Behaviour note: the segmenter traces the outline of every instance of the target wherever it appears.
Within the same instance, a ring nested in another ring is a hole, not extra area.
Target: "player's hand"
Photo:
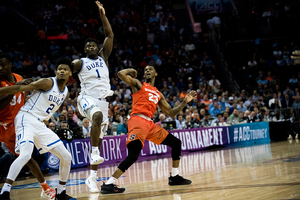
[[[195,98],[197,94],[196,91],[192,90],[194,91],[189,92],[186,96],[185,99],[187,103],[191,101],[191,99],[192,101],[194,97]]]
[[[31,78],[27,78],[29,79],[23,79],[23,80],[16,83],[15,85],[27,85],[31,83],[32,82],[33,82],[35,81]]]
[[[105,10],[103,6],[103,4],[102,4],[98,1],[94,2],[96,3],[100,11],[100,15],[101,14],[105,15]]]

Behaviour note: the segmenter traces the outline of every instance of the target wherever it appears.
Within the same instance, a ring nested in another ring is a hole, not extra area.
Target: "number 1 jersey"
[[[35,90],[31,96],[25,104],[20,110],[21,111],[29,113],[35,117],[40,121],[48,120],[53,114],[56,110],[58,110],[61,105],[64,101],[68,94],[68,89],[66,85],[63,92],[60,91],[60,90],[57,83],[57,79],[55,78],[51,78],[53,82],[52,88],[48,91]]]
[[[111,89],[109,75],[109,70],[103,58],[99,56],[98,55],[98,59],[94,60],[89,58],[81,58],[82,62],[82,67],[79,73],[78,74],[79,79],[81,83],[81,90],[80,95],[86,95],[91,96],[98,99],[99,98],[104,98],[113,94],[113,92]]]
[[[133,100],[133,104],[131,116],[133,114],[142,114],[148,117],[152,118],[157,108],[158,102],[159,102],[161,98],[161,94],[157,89],[157,88],[152,86],[149,84],[144,82],[142,87],[139,91],[132,95]]]
[[[0,122],[3,123],[13,123],[14,121],[15,116],[16,116],[20,109],[24,104],[25,94],[24,92],[21,92],[14,95],[10,103],[4,109],[0,111]],[[15,83],[13,83],[8,82],[7,80],[1,79],[0,80],[1,87],[5,87],[15,85],[15,84],[16,83],[22,80],[22,78],[20,75],[13,73],[14,78],[15,76]]]

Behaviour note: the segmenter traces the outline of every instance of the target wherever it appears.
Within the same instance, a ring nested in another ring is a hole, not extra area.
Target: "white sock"
[[[177,175],[178,175],[179,171],[179,168],[172,168],[172,175],[173,177]]]
[[[92,146],[92,154],[95,154],[99,152],[98,146]]]
[[[11,184],[6,183],[5,182],[1,191],[1,194],[3,194],[3,192],[10,192],[11,188]]]
[[[115,184],[115,183],[117,179],[113,177],[109,177],[111,178],[105,183],[106,185],[111,184]]]
[[[91,171],[90,176],[95,177],[97,177],[97,170],[92,170],[91,168]]]
[[[67,185],[63,185],[59,184],[57,190],[58,194],[62,194],[60,193],[63,192],[65,190],[66,186]]]

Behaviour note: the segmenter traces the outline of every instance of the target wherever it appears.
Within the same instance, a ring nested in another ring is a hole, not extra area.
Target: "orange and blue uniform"
[[[159,102],[161,98],[161,93],[154,87],[147,83],[143,83],[142,87],[139,91],[132,95],[133,100],[133,104],[131,116],[128,122],[128,129],[129,133],[127,141],[127,144],[132,141],[139,139],[142,144],[142,149],[146,139],[158,145],[166,138],[169,133],[164,129],[159,126],[155,125],[152,119],[153,115],[157,108]]]
[[[24,105],[25,93],[26,92],[22,92],[15,94],[11,101],[4,109],[0,111],[0,142],[4,142],[7,147],[11,152],[12,153],[14,153],[15,141],[15,131],[14,120],[21,107]],[[4,79],[0,78],[1,86],[1,87],[5,87],[14,85],[18,82],[22,80],[22,78],[20,75],[13,73],[13,75],[15,78],[15,83],[11,83]]]

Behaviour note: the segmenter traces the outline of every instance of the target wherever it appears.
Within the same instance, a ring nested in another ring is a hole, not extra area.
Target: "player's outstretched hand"
[[[290,57],[293,59],[295,60],[293,61],[297,64],[300,64],[300,50],[296,50],[291,54],[294,54]]]
[[[35,81],[31,78],[27,78],[29,79],[23,79],[23,80],[16,83],[16,85],[27,85],[31,83],[32,82],[33,82]]]
[[[103,6],[103,4],[102,4],[98,1],[94,2],[96,3],[101,13],[101,14],[105,15],[105,10]]]
[[[189,92],[186,96],[185,98],[187,103],[191,101],[192,99],[196,97],[197,94],[196,91],[192,90],[194,91]]]

